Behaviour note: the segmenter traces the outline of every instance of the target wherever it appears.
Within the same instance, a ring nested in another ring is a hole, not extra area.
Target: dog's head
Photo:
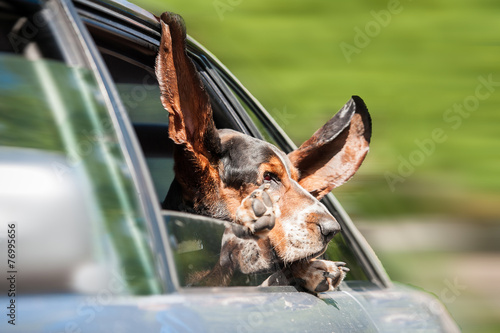
[[[355,96],[331,119],[308,140],[293,152],[286,154],[271,144],[232,130],[217,130],[214,125],[210,102],[195,68],[186,55],[185,42],[186,34],[182,19],[177,15],[166,13],[161,16],[162,40],[156,66],[157,76],[160,84],[162,102],[169,114],[169,135],[176,144],[175,161],[176,180],[180,185],[183,199],[195,212],[228,220],[234,220],[236,211],[243,199],[263,184],[269,184],[268,192],[275,204],[276,222],[268,234],[268,240],[277,257],[283,262],[289,262],[321,254],[333,236],[340,230],[340,226],[319,200],[333,189],[350,179],[359,167],[368,151],[371,132],[370,116],[362,100]]]

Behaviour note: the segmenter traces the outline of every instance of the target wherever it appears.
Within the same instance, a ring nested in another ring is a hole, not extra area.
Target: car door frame
[[[138,194],[138,199],[140,203],[155,257],[156,273],[161,284],[161,292],[173,292],[178,290],[178,282],[175,274],[170,274],[176,270],[173,264],[173,255],[170,248],[163,240],[161,235],[166,233],[161,212],[157,204],[156,196],[141,149],[128,118],[125,108],[120,98],[110,74],[91,36],[87,30],[72,2],[63,0],[49,0],[45,2],[40,1],[40,5],[47,10],[53,11],[60,28],[56,30],[56,37],[62,45],[66,46],[65,56],[71,65],[89,68],[92,72],[96,80],[109,116],[117,135],[119,143],[125,157],[128,169]]]
[[[220,97],[226,104],[231,106],[230,114],[236,117],[243,132],[250,135],[262,138],[255,126],[246,112],[238,103],[232,94],[231,89],[237,93],[242,98],[271,133],[278,144],[285,151],[290,151],[296,148],[294,144],[264,108],[223,64],[200,44],[188,36],[188,52],[206,66],[208,78],[215,84]],[[149,199],[145,204],[149,211],[151,230],[158,235],[166,235],[166,231],[158,217],[158,209],[154,203],[158,202],[154,193],[144,160],[133,131],[131,124],[127,121],[126,112],[117,93],[112,80],[99,53],[90,36],[85,36],[84,39],[97,65],[101,76],[121,122],[118,124],[125,138],[124,143],[133,158],[139,187],[146,190]],[[120,22],[120,34],[126,34],[141,39],[152,46],[158,48],[161,36],[159,22],[153,15],[130,3],[106,0],[97,2],[90,0],[74,0],[78,11],[81,16],[84,8],[89,8],[93,11],[94,19],[101,15],[103,24],[109,17]],[[347,242],[362,265],[369,280],[376,285],[382,288],[390,287],[392,283],[374,252],[357,229],[334,195],[329,193],[323,201],[342,226],[342,232]],[[162,247],[166,255],[164,259],[173,258],[167,246],[156,235],[155,240],[155,246],[159,251]],[[179,286],[176,278],[171,276],[167,283],[166,290],[178,290]],[[170,269],[174,269],[168,262],[163,264]]]

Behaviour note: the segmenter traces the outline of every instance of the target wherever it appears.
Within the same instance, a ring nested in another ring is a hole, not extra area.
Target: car
[[[238,274],[227,287],[195,287],[190,284],[190,275],[210,268],[217,261],[226,222],[182,212],[162,210],[161,205],[173,178],[173,145],[168,136],[168,115],[161,105],[159,88],[154,73],[155,59],[161,38],[159,20],[152,14],[130,3],[119,0],[0,0],[0,266],[2,277],[0,284],[1,332],[253,332],[353,332],[456,332],[458,327],[438,299],[419,289],[392,282],[377,257],[334,196],[330,194],[322,201],[342,226],[342,231],[332,241],[323,257],[347,262],[350,272],[338,291],[320,293],[317,297],[288,286],[260,287],[267,274]],[[198,69],[211,100],[216,125],[220,128],[230,128],[273,143],[287,153],[296,147],[264,108],[218,60],[194,39],[188,37],[188,53]]]

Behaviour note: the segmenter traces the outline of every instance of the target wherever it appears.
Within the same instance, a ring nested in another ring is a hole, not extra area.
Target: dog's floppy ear
[[[160,21],[162,32],[160,48],[156,61],[156,75],[161,89],[161,101],[164,107],[169,113],[169,136],[177,144],[180,149],[176,149],[176,154],[181,153],[180,158],[176,158],[176,176],[183,187],[192,187],[192,191],[199,192],[200,188],[193,188],[204,184],[194,184],[193,182],[213,182],[219,179],[217,168],[221,146],[220,139],[214,124],[210,101],[195,66],[187,56],[186,45],[186,31],[182,16],[167,12],[162,14]]]
[[[292,163],[300,172],[299,184],[319,200],[334,188],[341,185],[351,178],[358,169],[368,152],[371,133],[371,119],[363,100],[357,96],[353,96],[337,114],[332,118],[309,139],[296,150],[288,155]]]

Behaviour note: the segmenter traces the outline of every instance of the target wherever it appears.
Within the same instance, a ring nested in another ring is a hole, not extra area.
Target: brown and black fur
[[[227,228],[222,241],[221,257],[218,265],[201,279],[204,285],[228,285],[234,270],[249,273],[268,270],[275,266],[286,267],[287,281],[299,281],[303,288],[313,293],[335,289],[348,271],[343,262],[333,262],[314,259],[325,251],[329,242],[340,229],[340,225],[319,200],[333,189],[350,179],[360,166],[368,150],[371,133],[371,120],[365,105],[359,97],[355,96],[329,121],[295,151],[286,154],[271,144],[232,130],[225,129],[217,130],[214,124],[210,101],[193,63],[186,54],[186,36],[185,27],[181,17],[171,13],[161,15],[162,39],[156,65],[157,78],[160,84],[162,104],[169,113],[169,135],[176,145],[174,154],[175,162],[175,180],[164,203],[164,208],[186,211],[229,221],[231,226]]]

